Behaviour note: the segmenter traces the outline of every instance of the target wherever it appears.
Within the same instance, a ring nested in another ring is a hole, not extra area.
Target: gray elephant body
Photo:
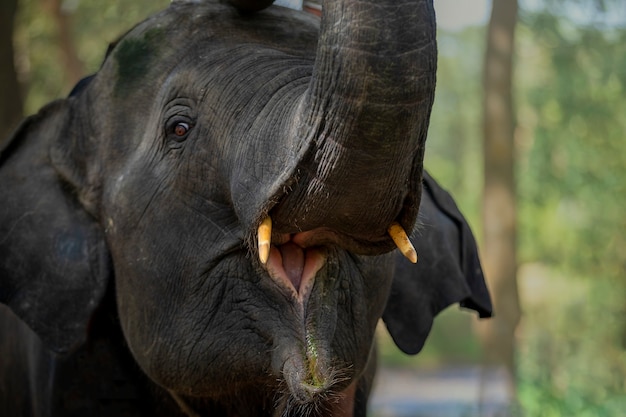
[[[317,19],[276,6],[248,16],[221,2],[179,3],[140,24],[115,44],[99,72],[69,98],[52,103],[23,123],[0,156],[0,300],[16,313],[2,312],[0,351],[15,360],[0,363],[0,409],[8,415],[224,415],[229,416],[364,415],[375,366],[374,332],[383,313],[399,346],[412,353],[420,350],[436,313],[457,300],[487,316],[491,309],[477,265],[466,267],[462,247],[475,259],[474,239],[460,238],[465,222],[432,219],[442,230],[424,233],[422,257],[430,252],[428,233],[440,236],[437,253],[455,268],[451,271],[404,269],[394,272],[393,243],[385,231],[393,221],[412,231],[420,201],[424,142],[434,89],[435,55],[432,3],[417,1],[398,4],[365,3],[326,4],[319,42]],[[272,246],[267,263],[258,260],[254,234],[263,218],[273,218]],[[404,29],[402,21],[419,18],[418,23]],[[441,206],[431,205],[436,213],[450,217]],[[11,407],[11,394],[23,399]],[[423,303],[417,310],[411,300]]]

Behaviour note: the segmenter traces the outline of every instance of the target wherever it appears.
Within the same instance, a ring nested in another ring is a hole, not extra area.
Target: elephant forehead
[[[160,28],[152,28],[144,33],[142,37],[126,39],[120,43],[114,54],[117,64],[117,82],[115,86],[115,91],[116,95],[125,95],[139,79],[145,75],[150,67],[158,57],[159,45],[163,42],[166,35],[165,30]]]
[[[205,51],[212,44],[230,44],[234,45],[255,44],[291,52],[298,55],[312,55],[316,47],[319,23],[315,18],[304,13],[278,7],[273,7],[250,16],[243,16],[229,5],[207,1],[196,4],[173,3],[169,8],[139,24],[119,40],[107,60],[115,62],[112,69],[116,75],[115,92],[117,96],[124,96],[131,90],[136,89],[151,74],[165,74],[164,67],[174,65],[191,52],[201,49]]]

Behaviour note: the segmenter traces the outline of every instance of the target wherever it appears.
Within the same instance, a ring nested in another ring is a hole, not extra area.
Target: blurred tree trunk
[[[517,0],[494,0],[487,35],[487,44],[484,65],[484,111],[483,115],[484,139],[483,243],[482,254],[486,277],[493,297],[495,317],[479,324],[479,333],[484,345],[487,364],[504,366],[508,375],[511,400],[516,401],[515,364],[515,331],[520,319],[520,310],[516,274],[517,270],[516,249],[516,197],[514,171],[514,132],[515,126],[512,93],[512,65],[514,49],[514,38],[518,7]]]
[[[0,86],[2,86],[2,92],[0,95],[0,146],[16,126],[22,117],[23,107],[23,103],[21,93],[14,62],[13,33],[14,23],[17,6],[17,0],[0,0]]]
[[[84,66],[78,55],[73,39],[71,31],[71,20],[70,16],[62,7],[62,0],[43,0],[44,7],[47,9],[54,21],[58,31],[58,37],[61,56],[65,71],[66,87],[70,88],[76,84],[85,74]]]

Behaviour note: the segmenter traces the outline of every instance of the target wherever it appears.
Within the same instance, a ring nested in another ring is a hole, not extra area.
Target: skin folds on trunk
[[[312,320],[316,310],[309,301],[311,287],[331,279],[323,268],[325,255],[316,256],[317,246],[337,246],[356,254],[381,254],[395,247],[387,231],[396,221],[407,230],[412,230],[419,209],[423,152],[435,87],[436,55],[434,13],[430,1],[345,1],[325,4],[312,78],[298,105],[289,134],[294,134],[306,150],[297,162],[291,178],[286,182],[259,228],[259,258],[272,278],[284,288],[290,288],[305,321],[304,336],[323,344],[333,339],[333,331],[321,330],[317,326],[337,319]],[[308,350],[304,356],[294,350],[290,342],[276,344],[273,362],[276,372],[282,374],[293,397],[304,403],[314,403],[321,392],[341,390],[344,383],[336,387],[331,358],[317,357]],[[357,380],[365,362],[353,357],[355,374],[349,377]]]
[[[422,0],[401,1],[387,0],[347,0],[338,2],[324,2],[322,24],[313,77],[296,116],[297,134],[309,144],[309,149],[297,168],[292,189],[271,212],[277,231],[292,233],[322,228],[350,237],[353,243],[351,250],[362,253],[380,253],[393,247],[385,231],[397,219],[405,229],[411,230],[419,207],[420,183],[424,145],[435,85],[436,53],[434,14],[431,2]]]
[[[293,134],[307,147],[291,176],[259,228],[259,257],[271,277],[284,288],[290,288],[302,311],[305,323],[304,334],[320,341],[331,340],[333,331],[318,330],[317,325],[334,320],[311,320],[312,310],[306,307],[313,281],[318,285],[330,278],[323,273],[324,255],[314,256],[317,246],[337,246],[356,254],[381,254],[395,247],[387,231],[396,221],[407,230],[412,230],[419,209],[423,153],[435,86],[436,56],[434,13],[430,1],[348,1],[324,4],[321,30],[312,77],[295,113]],[[332,391],[335,380],[331,358],[317,358],[307,350],[305,357],[289,349],[275,349],[273,363],[286,381],[292,395],[305,403],[314,402],[321,392]],[[356,372],[360,371],[364,363],[354,359]],[[291,346],[288,342],[276,346]],[[349,377],[359,379],[358,373]]]

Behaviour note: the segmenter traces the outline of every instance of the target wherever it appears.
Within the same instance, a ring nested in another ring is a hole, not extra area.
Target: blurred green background
[[[539,2],[530,0],[520,2],[515,44],[513,97],[516,123],[514,139],[517,215],[517,276],[522,317],[515,333],[517,398],[527,416],[626,416],[626,4],[620,1],[580,0]],[[29,115],[50,100],[67,95],[79,74],[97,71],[109,43],[152,12],[167,7],[167,0],[19,0],[14,39],[17,73],[25,98],[24,112]],[[482,76],[485,48],[486,22],[439,29],[438,37],[440,50],[437,95],[433,111],[426,158],[427,169],[454,195],[482,244],[481,197],[483,184],[482,111]],[[474,317],[453,307],[438,317],[424,351],[416,357],[408,357],[399,352],[381,331],[381,355],[386,366],[422,369],[480,364],[486,356],[475,330]],[[62,44],[58,23],[64,21],[72,42]],[[75,54],[74,69],[69,68],[68,51]],[[438,7],[458,7],[451,1],[439,3]],[[61,10],[65,20],[56,19],[54,10]]]

